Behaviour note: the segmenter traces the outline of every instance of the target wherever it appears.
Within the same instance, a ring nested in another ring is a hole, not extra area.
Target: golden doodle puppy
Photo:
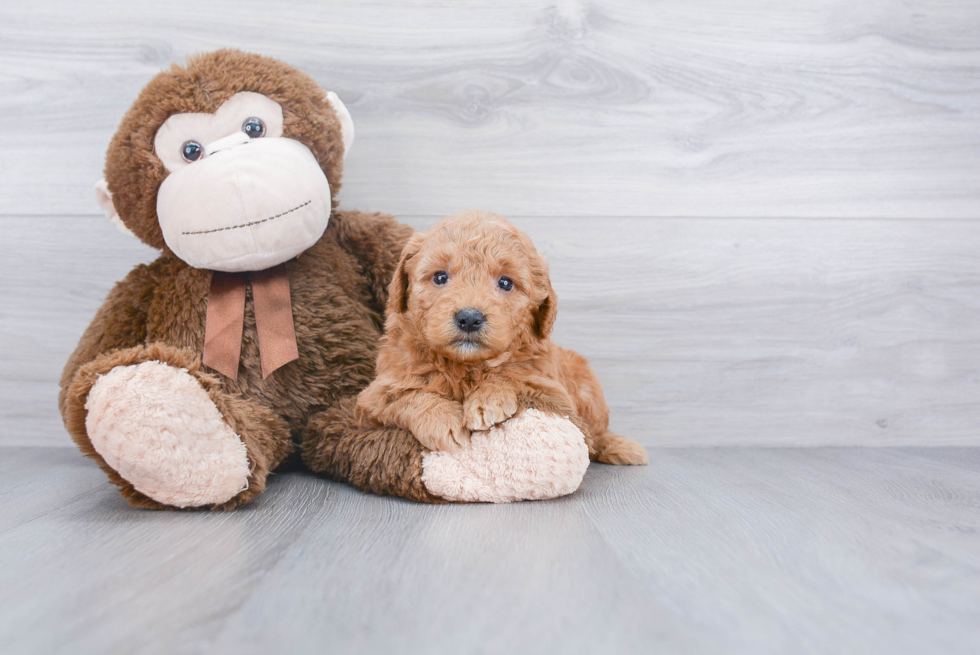
[[[648,458],[642,445],[608,431],[609,412],[599,380],[584,357],[555,345],[549,338],[557,314],[557,301],[544,259],[539,255],[529,237],[501,217],[487,212],[465,211],[446,218],[427,231],[413,236],[405,247],[390,286],[385,337],[377,362],[377,378],[357,398],[358,411],[375,422],[407,429],[429,450],[454,450],[468,442],[470,431],[485,430],[514,416],[520,407],[542,405],[572,408],[585,435],[591,459],[610,464],[646,465]]]

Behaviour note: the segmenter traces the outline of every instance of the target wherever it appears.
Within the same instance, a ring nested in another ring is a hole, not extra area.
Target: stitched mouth
[[[312,200],[308,200],[300,205],[276,215],[263,219],[249,222],[243,224],[213,229],[207,230],[182,232],[181,235],[196,235],[213,233],[221,231],[243,228],[271,221],[287,215],[311,204]]]

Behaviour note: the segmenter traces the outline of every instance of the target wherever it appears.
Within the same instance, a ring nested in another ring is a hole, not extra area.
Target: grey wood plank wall
[[[358,129],[340,197],[345,207],[389,212],[420,228],[457,209],[477,207],[500,212],[528,231],[549,257],[562,305],[555,339],[590,356],[605,383],[616,429],[649,445],[960,445],[980,443],[980,4],[971,0],[923,1],[661,2],[311,2],[72,2],[43,0],[0,6],[0,277],[0,445],[69,445],[54,404],[59,370],[110,285],[154,252],[116,233],[98,214],[91,193],[108,142],[126,108],[154,73],[191,53],[230,45],[281,58],[308,72],[347,103]]]

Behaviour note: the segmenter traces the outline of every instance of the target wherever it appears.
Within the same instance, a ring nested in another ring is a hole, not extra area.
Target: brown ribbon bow
[[[282,366],[299,358],[291,308],[289,282],[285,263],[267,270],[241,273],[213,272],[207,308],[203,363],[233,380],[237,380],[243,333],[247,280],[252,282],[253,303],[263,379]]]

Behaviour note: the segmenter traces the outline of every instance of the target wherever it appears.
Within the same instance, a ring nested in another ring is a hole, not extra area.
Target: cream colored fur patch
[[[485,432],[473,432],[469,446],[455,452],[429,452],[424,456],[422,481],[430,493],[451,501],[502,503],[524,500],[538,500],[558,497],[574,492],[580,485],[589,463],[588,449],[582,432],[566,418],[530,409]]]
[[[177,507],[193,507],[224,503],[248,487],[249,464],[246,447],[225,421],[205,390],[185,369],[177,369],[156,360],[135,365],[117,367],[99,378],[90,391],[86,404],[86,430],[93,446],[108,464],[139,491],[157,502]]]

